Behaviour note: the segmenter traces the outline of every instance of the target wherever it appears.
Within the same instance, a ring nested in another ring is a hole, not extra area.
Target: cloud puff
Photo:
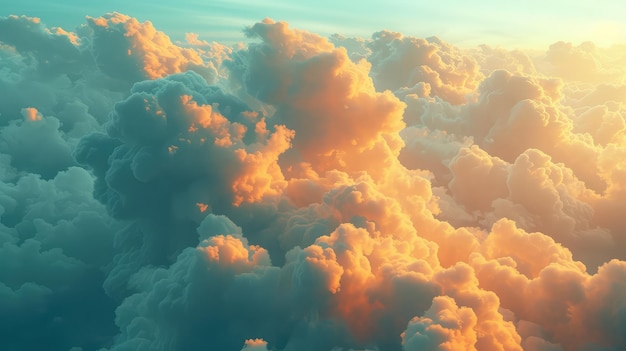
[[[451,297],[444,296],[440,296],[433,299],[433,303],[429,310],[426,311],[423,317],[416,317],[409,322],[407,329],[402,335],[403,339],[403,349],[407,351],[416,350],[476,350],[475,345],[477,341],[477,336],[474,328],[477,322],[477,318],[472,309],[465,307],[459,308]]]
[[[624,61],[623,55],[624,51],[624,47],[616,46],[609,48],[600,48],[591,42],[585,42],[576,46],[569,42],[560,41],[551,45],[543,58],[547,63],[546,68],[552,74],[568,80],[597,83],[604,82],[623,82],[623,78],[625,73],[621,65]]]
[[[459,50],[436,37],[425,39],[410,37],[405,37],[400,33],[382,31],[374,34],[369,45],[372,53],[368,58],[372,65],[371,73],[378,89],[383,90],[397,90],[403,88],[411,88],[417,84],[424,84],[429,86],[430,96],[436,96],[453,104],[463,104],[478,85],[482,75],[479,71],[476,61],[470,56],[465,55]]]
[[[169,262],[185,248],[196,243],[195,227],[207,212],[223,213],[234,206],[256,201],[280,191],[285,185],[277,163],[278,156],[288,148],[293,134],[289,129],[279,126],[272,131],[267,130],[261,116],[248,108],[237,99],[208,84],[202,77],[191,71],[166,78],[136,84],[127,99],[117,104],[109,122],[105,127],[107,134],[93,134],[83,139],[76,149],[77,160],[92,167],[96,176],[96,197],[107,205],[108,211],[117,218],[137,220],[137,228],[133,228],[139,235],[139,243],[125,243],[119,257],[120,263],[109,277],[110,289],[125,291],[123,283],[131,272],[145,264],[163,264]],[[119,235],[132,235],[128,232]]]
[[[475,49],[470,49],[470,55],[475,58],[482,73],[486,76],[490,75],[493,71],[500,70],[505,70],[512,73],[530,75],[536,75],[537,73],[534,62],[530,55],[520,50],[508,50],[484,44]]]
[[[238,59],[231,65],[236,77],[240,77],[247,94],[273,106],[276,110],[270,122],[283,124],[295,131],[290,159],[294,159],[293,163],[304,162],[311,164],[315,171],[320,172],[336,169],[353,171],[366,169],[375,172],[372,166],[361,161],[359,155],[366,153],[378,158],[382,155],[398,152],[401,142],[396,134],[403,126],[401,118],[403,105],[390,92],[376,93],[368,73],[368,65],[362,61],[356,65],[348,57],[344,48],[335,48],[327,39],[306,32],[290,29],[286,23],[267,20],[248,29],[248,35],[262,39],[261,43],[251,45],[244,51],[237,54]]]
[[[105,214],[103,206],[92,197],[93,181],[91,175],[82,169],[73,167],[57,174],[53,179],[45,180],[34,174],[24,175],[14,182],[0,182],[0,210],[2,221],[0,228],[0,263],[4,268],[0,274],[0,310],[4,316],[13,316],[0,323],[3,337],[2,346],[11,349],[34,349],[45,347],[56,349],[67,349],[76,345],[94,348],[105,346],[108,341],[116,332],[112,320],[115,303],[101,288],[113,256],[113,234],[121,226]]]
[[[27,54],[40,63],[37,68],[40,73],[50,76],[60,71],[74,71],[80,63],[81,59],[80,51],[78,47],[80,41],[76,34],[59,29],[49,29],[37,18],[11,15],[0,20],[0,40],[5,45],[11,46],[18,52]]]
[[[113,77],[120,79],[131,79],[135,81],[147,78],[151,79],[160,78],[169,74],[190,70],[196,71],[212,81],[215,68],[211,66],[205,66],[198,53],[193,50],[174,45],[166,34],[156,30],[150,22],[140,23],[137,19],[118,13],[113,13],[97,18],[87,17],[88,28],[93,32],[91,36],[94,59],[100,70]]]

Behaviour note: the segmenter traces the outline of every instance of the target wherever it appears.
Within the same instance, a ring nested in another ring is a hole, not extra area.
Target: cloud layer
[[[189,33],[185,43],[173,42],[151,24],[116,12],[86,21],[74,30],[48,27],[36,18],[13,16],[0,18],[0,262],[0,316],[0,347],[7,350],[386,350],[620,350],[626,348],[626,230],[626,119],[624,47],[600,48],[591,43],[556,43],[540,54],[482,46],[463,50],[438,38],[416,38],[389,31],[374,32],[371,38],[322,37],[267,18],[245,29],[249,43],[229,47]]]

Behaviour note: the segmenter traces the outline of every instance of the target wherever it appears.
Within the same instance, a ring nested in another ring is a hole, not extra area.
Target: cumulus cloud
[[[0,327],[3,337],[2,346],[8,349],[34,349],[45,347],[56,349],[66,349],[78,345],[89,348],[103,347],[116,332],[113,322],[115,303],[102,289],[102,285],[111,264],[114,234],[122,225],[106,215],[104,207],[92,197],[93,181],[91,175],[81,168],[72,167],[59,173],[53,179],[44,180],[35,174],[27,174],[14,181],[0,181],[0,210],[2,221],[0,228],[0,263],[3,268],[0,274],[0,309],[3,315],[13,317],[3,319]]]
[[[147,78],[153,79],[162,77],[169,74],[190,70],[196,71],[209,80],[213,79],[215,67],[211,65],[205,66],[198,53],[193,50],[174,45],[166,34],[156,30],[149,20],[141,24],[137,19],[118,13],[113,13],[97,18],[87,17],[87,23],[90,30],[95,62],[101,70],[109,75],[119,79],[131,79],[135,81]]]
[[[559,41],[551,45],[545,54],[539,61],[550,73],[568,80],[594,83],[609,82],[623,82],[625,72],[623,68],[624,59],[623,55],[625,47],[616,45],[610,48],[599,48],[592,42],[584,42],[578,45],[568,42]]]
[[[4,349],[194,350],[202,348],[226,350],[558,350],[562,351],[619,350],[626,348],[624,317],[626,177],[623,47],[601,48],[591,44],[556,43],[542,53],[483,46],[464,50],[436,37],[423,39],[383,30],[366,39],[332,35],[329,39],[268,18],[245,29],[248,41],[230,47],[189,32],[182,43],[174,41],[150,24],[118,12],[89,18],[75,30],[47,27],[40,19],[21,16],[0,17],[0,224],[0,315],[0,347]]]
[[[416,85],[425,85],[429,87],[431,95],[438,97],[453,104],[463,104],[474,91],[483,75],[479,72],[477,62],[471,56],[465,55],[457,48],[435,37],[425,39],[410,37],[405,37],[400,33],[385,31],[374,33],[369,46],[373,53],[367,58],[372,63],[371,73],[379,90],[396,90],[404,88],[411,88]]]
[[[405,351],[418,350],[476,350],[477,335],[474,328],[477,322],[476,316],[472,309],[467,307],[458,307],[453,299],[447,296],[440,296],[433,299],[433,303],[430,309],[425,312],[423,317],[416,317],[409,322],[407,329],[402,335],[403,339],[403,347]]]
[[[389,92],[379,93],[375,91],[372,80],[368,75],[368,65],[363,60],[356,64],[349,59],[345,49],[335,47],[326,39],[313,34],[289,28],[287,23],[268,20],[248,28],[248,35],[261,39],[261,43],[253,43],[245,50],[238,53],[231,66],[246,94],[274,107],[275,111],[270,123],[280,123],[295,131],[292,151],[289,158],[294,165],[303,162],[310,164],[317,173],[334,169],[355,171],[366,169],[371,172],[375,171],[371,165],[362,163],[359,156],[365,153],[380,159],[381,154],[397,153],[401,142],[396,133],[403,128],[402,117],[403,104]]]

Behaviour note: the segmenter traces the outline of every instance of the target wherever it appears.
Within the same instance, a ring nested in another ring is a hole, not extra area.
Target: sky
[[[96,16],[115,11],[130,15],[142,21],[149,20],[176,40],[183,38],[185,32],[193,32],[216,41],[232,43],[243,40],[241,30],[251,23],[267,17],[288,22],[295,26],[324,35],[337,33],[368,38],[373,32],[385,29],[422,37],[439,36],[456,45],[467,47],[488,43],[509,48],[544,48],[556,41],[582,42],[593,41],[602,46],[608,46],[626,41],[626,26],[621,15],[624,11],[623,1],[617,0],[588,1],[532,0],[523,2],[484,0],[479,3],[457,0],[433,1],[407,1],[403,0],[375,1],[337,1],[323,0],[307,2],[302,1],[272,0],[267,1],[229,0],[194,1],[184,0],[174,3],[167,1],[130,1],[116,0],[93,2],[86,6],[84,1],[68,0],[51,2],[34,0],[5,1],[1,14],[21,14],[43,18],[48,25],[72,29],[83,23],[85,15]]]
[[[76,2],[40,3],[21,1],[4,3],[0,18],[0,350],[101,351],[149,350],[322,351],[625,351],[626,347],[626,42],[618,2],[577,3],[529,1],[517,4],[442,2],[436,4],[390,1],[376,8],[350,2],[319,1],[309,5],[272,1],[259,5],[243,1],[167,3],[103,2],[89,6]]]

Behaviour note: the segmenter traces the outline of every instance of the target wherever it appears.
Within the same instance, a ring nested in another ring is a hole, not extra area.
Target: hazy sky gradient
[[[487,43],[512,48],[543,48],[557,41],[569,41],[577,44],[584,41],[592,41],[603,46],[626,42],[626,25],[620,17],[626,12],[626,4],[620,0],[570,2],[557,0],[545,1],[534,0],[522,2],[486,0],[479,3],[455,0],[431,2],[419,1],[391,0],[382,2],[340,1],[323,0],[302,2],[279,0],[258,1],[242,0],[222,1],[181,0],[175,3],[163,1],[130,1],[113,0],[102,2],[93,2],[86,6],[84,1],[72,0],[49,2],[38,0],[20,0],[3,4],[0,15],[21,14],[43,18],[47,25],[72,29],[84,22],[84,15],[97,16],[114,11],[121,12],[142,20],[149,20],[176,40],[182,39],[185,32],[193,31],[199,34],[202,39],[223,42],[236,42],[243,39],[242,28],[266,17],[289,22],[291,26],[327,35],[338,33],[350,36],[368,37],[375,31],[386,29],[420,37],[438,36],[456,45],[471,46]]]

